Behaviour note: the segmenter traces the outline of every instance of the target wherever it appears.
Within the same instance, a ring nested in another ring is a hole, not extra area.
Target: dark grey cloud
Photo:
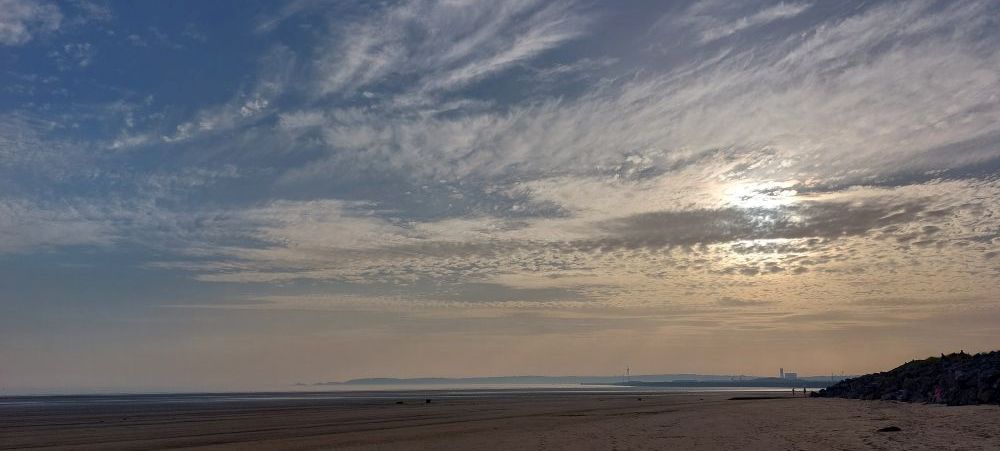
[[[930,217],[948,215],[948,210],[929,211],[926,205],[915,201],[904,203],[879,203],[827,202],[809,201],[796,205],[775,209],[752,208],[731,208],[645,213],[604,222],[600,227],[608,235],[602,239],[578,243],[583,248],[647,248],[682,247],[744,240],[813,238],[823,240],[862,235],[886,227],[885,233],[892,233],[892,228],[911,223],[919,223]],[[929,235],[938,231],[937,226],[927,225],[922,234]]]

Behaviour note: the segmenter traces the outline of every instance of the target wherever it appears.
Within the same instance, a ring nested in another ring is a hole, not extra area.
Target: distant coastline
[[[677,380],[659,382],[637,381],[622,382],[613,385],[632,387],[683,387],[687,388],[710,387],[752,387],[785,388],[828,388],[836,383],[841,379],[833,380],[829,376],[821,378],[802,378],[792,379],[770,378],[758,378],[741,380],[717,381]]]
[[[379,377],[309,383],[297,383],[296,386],[307,386],[319,387],[323,386],[404,385],[474,385],[556,384],[607,385],[645,387],[788,387],[825,388],[848,377],[844,376],[806,376],[793,379],[785,379],[770,377],[690,374],[651,374],[647,375],[632,375],[627,379],[622,376],[499,376],[453,378],[439,377],[405,378],[393,378]]]

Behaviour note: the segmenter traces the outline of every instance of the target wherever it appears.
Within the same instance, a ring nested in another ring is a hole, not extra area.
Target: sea
[[[0,396],[0,408],[56,405],[139,404],[177,404],[232,403],[303,402],[332,401],[337,402],[408,401],[430,399],[440,400],[470,398],[513,397],[546,395],[553,396],[570,396],[578,394],[603,394],[612,395],[725,392],[787,393],[790,389],[770,387],[641,387],[606,385],[556,384],[395,384],[379,385],[359,384],[355,385],[321,386],[314,389],[304,388],[292,391],[243,392],[214,392],[206,393],[184,392],[136,393],[30,394]]]

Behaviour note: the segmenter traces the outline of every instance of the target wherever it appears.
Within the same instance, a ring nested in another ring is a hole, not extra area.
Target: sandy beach
[[[147,449],[289,450],[488,449],[559,450],[691,449],[696,450],[743,449],[777,450],[946,449],[976,450],[1000,449],[1000,406],[951,407],[878,401],[793,398],[783,394],[777,399],[730,399],[734,397],[761,397],[761,393],[585,393],[497,394],[451,397],[424,393],[374,398],[299,398],[233,401],[169,402],[158,400],[119,402],[9,403],[0,407],[0,449],[132,450]],[[901,431],[878,432],[893,425]]]

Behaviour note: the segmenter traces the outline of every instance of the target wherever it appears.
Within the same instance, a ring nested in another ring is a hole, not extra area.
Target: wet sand
[[[289,450],[412,450],[473,449],[548,450],[679,449],[703,450],[748,449],[773,450],[938,449],[1000,450],[1000,406],[949,407],[877,401],[792,398],[730,400],[734,396],[763,396],[759,394],[708,393],[634,394],[585,393],[493,394],[447,398],[427,394],[379,398],[246,400],[225,402],[168,402],[161,400],[27,404],[0,404],[0,449],[146,450],[150,449]],[[898,426],[901,432],[877,432],[887,426]]]

